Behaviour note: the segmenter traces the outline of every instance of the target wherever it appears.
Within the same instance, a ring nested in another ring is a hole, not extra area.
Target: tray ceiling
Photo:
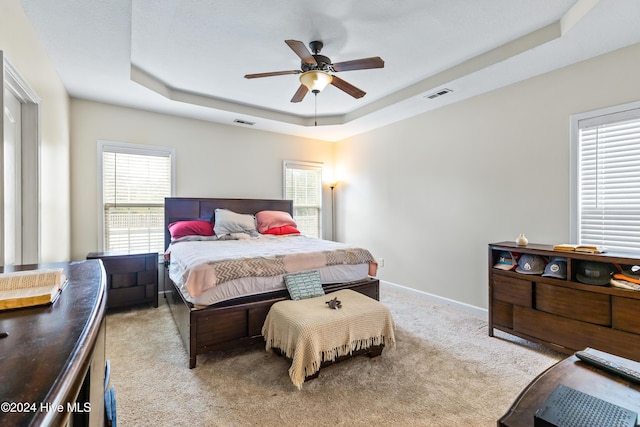
[[[638,20],[640,4],[637,0],[487,0],[478,3],[465,0],[350,1],[346,0],[315,2],[292,0],[252,1],[222,0],[213,1],[195,0],[21,0],[24,8],[71,97],[324,140],[338,140],[639,42]],[[385,68],[339,72],[338,76],[368,93],[356,100],[331,85],[315,97],[310,93],[300,104],[289,101],[300,84],[296,74],[248,80],[244,74],[299,69],[301,61],[284,42],[287,38],[305,42],[320,40],[324,43],[322,53],[336,62],[373,56],[383,57]],[[443,96],[428,97],[445,89],[451,90]]]

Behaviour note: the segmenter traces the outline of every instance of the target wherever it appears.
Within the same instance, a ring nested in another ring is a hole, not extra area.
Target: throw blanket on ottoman
[[[292,359],[289,375],[294,385],[300,389],[306,377],[318,372],[323,361],[334,361],[337,357],[351,355],[352,352],[378,345],[383,345],[391,348],[395,347],[394,324],[391,314],[387,307],[372,298],[351,290],[340,290],[326,295],[300,300],[287,300],[278,302],[271,307],[261,331],[266,341],[266,349],[277,348],[286,356]],[[330,309],[326,302],[335,297],[342,302],[342,308]]]

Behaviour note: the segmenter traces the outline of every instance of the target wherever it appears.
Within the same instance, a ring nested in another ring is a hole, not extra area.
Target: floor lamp
[[[334,181],[327,184],[329,185],[331,192],[332,216],[332,240],[336,242],[336,216],[335,201],[335,197],[334,190],[337,185],[337,181]]]

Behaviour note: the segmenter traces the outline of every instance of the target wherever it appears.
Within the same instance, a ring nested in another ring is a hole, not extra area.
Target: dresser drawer
[[[506,303],[498,300],[495,300],[493,303],[491,308],[493,317],[493,323],[497,325],[503,326],[512,329],[513,327],[513,304]]]
[[[493,299],[525,307],[532,307],[532,282],[530,281],[495,274],[492,276],[493,282]]]
[[[640,300],[636,299],[613,296],[612,299],[612,307],[613,313],[612,324],[613,328],[630,332],[640,334]]]
[[[588,346],[640,362],[640,336],[630,333],[546,313],[521,307],[514,307],[514,330],[533,337],[564,347],[573,351],[581,350]]]
[[[594,324],[609,326],[611,325],[611,300],[609,295],[566,288],[537,282],[535,292],[535,309],[568,318],[582,321]]]

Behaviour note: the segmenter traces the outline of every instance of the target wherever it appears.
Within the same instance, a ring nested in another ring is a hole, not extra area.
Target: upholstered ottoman
[[[265,339],[267,350],[273,349],[293,360],[288,373],[294,385],[300,389],[305,379],[317,376],[321,366],[351,355],[368,353],[372,357],[380,354],[384,346],[395,348],[394,324],[391,314],[387,307],[372,298],[351,290],[342,290],[324,295],[300,300],[286,300],[275,303],[270,309],[261,332]],[[326,302],[336,298],[341,302],[341,308],[331,309]]]

